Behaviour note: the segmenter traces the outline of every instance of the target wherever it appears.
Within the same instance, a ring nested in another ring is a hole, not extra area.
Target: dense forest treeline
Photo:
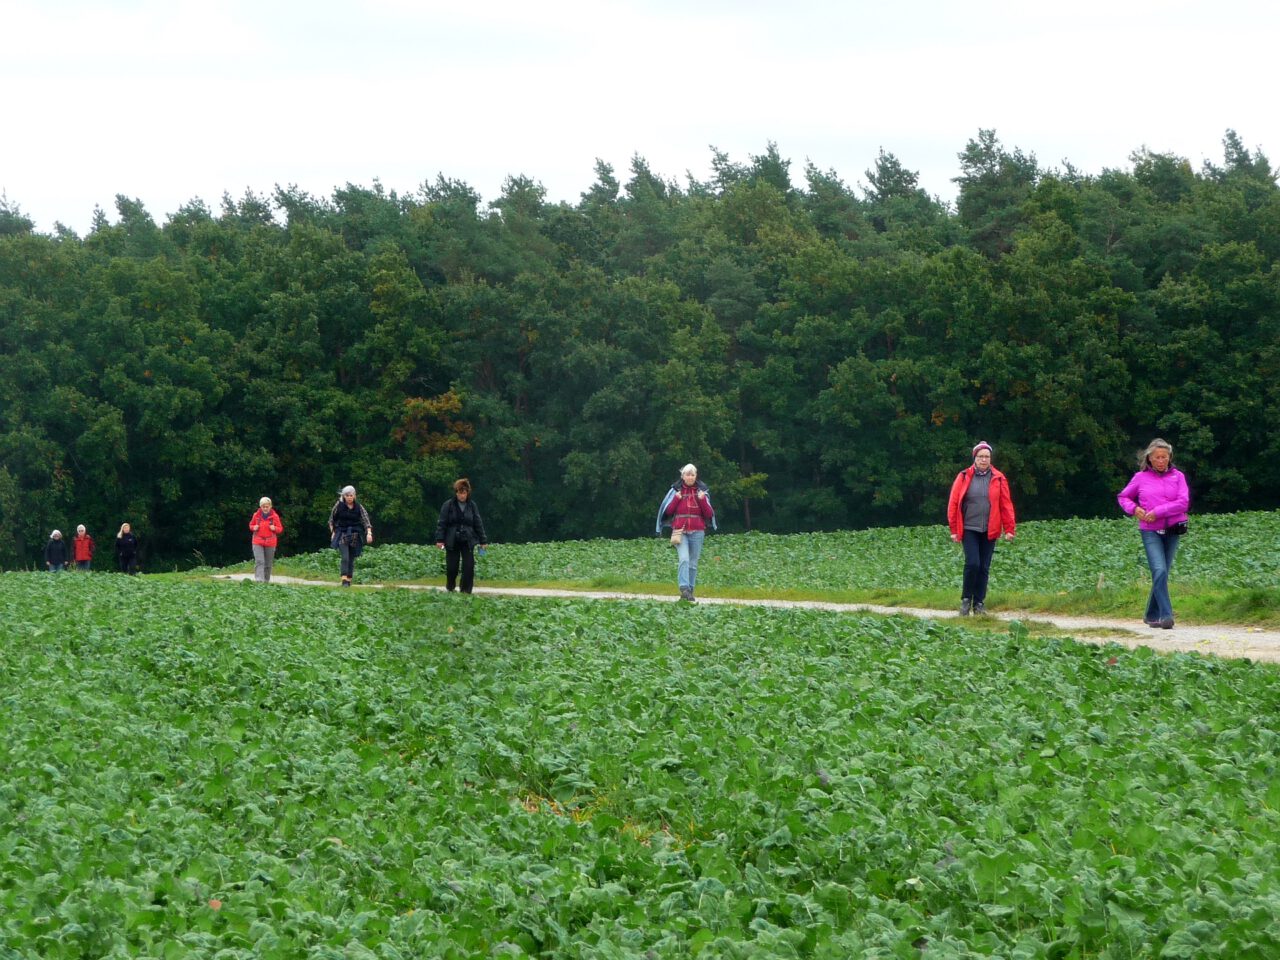
[[[514,176],[488,205],[466,184],[441,177],[411,196],[351,184],[323,200],[294,188],[222,202],[219,212],[192,201],[159,226],[141,204],[120,196],[114,223],[99,211],[88,235],[37,232],[15,203],[0,203],[0,565],[35,563],[51,528],[85,522],[106,547],[121,520],[132,520],[154,556],[223,560],[248,555],[247,517],[261,495],[272,495],[289,528],[285,551],[316,548],[338,486],[355,482],[382,538],[426,541],[454,476],[471,476],[492,535],[509,540],[644,534],[677,467],[692,460],[715,489],[723,526],[781,531],[942,521],[948,484],[979,437],[993,443],[1023,517],[1109,514],[1138,447],[1158,433],[1173,442],[1202,510],[1274,506],[1280,488],[1280,192],[1268,160],[1228,131],[1221,165],[1139,150],[1124,170],[1051,169],[984,130],[960,153],[955,206],[929,196],[893,154],[881,153],[859,188],[808,164],[799,187],[775,145],[742,163],[713,150],[711,180],[666,181],[636,157],[625,180],[603,162],[578,204],[550,203],[535,180]]]

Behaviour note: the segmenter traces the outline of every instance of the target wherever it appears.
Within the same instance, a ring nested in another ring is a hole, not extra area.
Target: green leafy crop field
[[[285,588],[104,576],[8,574],[0,578],[0,957],[406,958],[410,957],[699,958],[797,957],[1260,958],[1280,957],[1280,684],[1274,667],[1032,638],[1015,623],[1006,634],[977,634],[936,622],[784,610]]]

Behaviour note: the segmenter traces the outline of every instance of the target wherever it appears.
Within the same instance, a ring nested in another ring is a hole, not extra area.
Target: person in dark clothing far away
[[[67,561],[67,546],[60,531],[55,528],[51,534],[45,548],[44,555],[47,569],[51,572],[60,572],[65,568]]]
[[[126,522],[121,525],[117,535],[116,546],[116,553],[119,571],[134,576],[138,573],[138,539],[132,531],[130,523]]]

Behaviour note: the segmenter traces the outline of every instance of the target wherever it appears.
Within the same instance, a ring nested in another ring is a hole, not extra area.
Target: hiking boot
[[[679,587],[680,601],[691,601],[692,597],[690,589],[685,587]]]
[[[962,601],[959,612],[959,616],[966,616],[970,615],[972,607],[972,601],[968,598],[964,598]]]
[[[1171,616],[1167,618],[1164,618],[1159,621],[1158,626],[1162,629],[1168,630],[1174,628],[1174,620]]]
[[[973,614],[978,615],[985,615],[986,612],[984,603],[981,600],[973,604]]]

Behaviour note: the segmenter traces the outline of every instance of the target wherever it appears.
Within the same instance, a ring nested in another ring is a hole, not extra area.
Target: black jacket
[[[136,535],[131,532],[117,536],[116,544],[116,553],[118,558],[128,558],[136,556],[138,545]]]
[[[489,542],[479,510],[474,501],[469,498],[465,503],[460,503],[455,496],[446,501],[442,506],[434,539],[438,543],[444,543],[447,549],[452,550],[465,545],[485,544]]]
[[[45,548],[44,555],[46,563],[50,565],[66,565],[68,555],[66,541],[62,539],[49,538]]]

